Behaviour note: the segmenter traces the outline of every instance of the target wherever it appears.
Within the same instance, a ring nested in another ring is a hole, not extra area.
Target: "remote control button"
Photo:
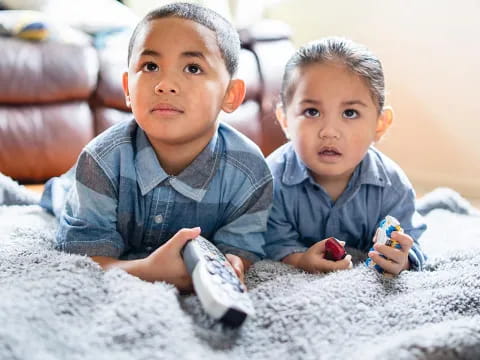
[[[214,266],[214,264],[215,263],[209,262],[206,264],[206,268],[209,273],[213,275],[217,274],[217,270],[218,268]]]
[[[211,262],[215,260],[210,254],[207,254],[203,257],[208,261],[206,262]]]

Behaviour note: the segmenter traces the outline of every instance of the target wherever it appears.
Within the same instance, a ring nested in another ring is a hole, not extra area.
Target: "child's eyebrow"
[[[310,99],[304,99],[299,103],[302,104],[321,104],[322,102],[318,100]]]
[[[205,60],[206,58],[204,54],[200,51],[184,51],[186,52],[182,52],[181,56],[189,58],[199,58]],[[146,56],[161,57],[161,53],[151,49],[144,49],[140,54],[140,56]]]
[[[364,107],[367,107],[367,105],[363,102],[360,100],[350,100],[352,101],[348,101],[342,102],[342,105],[346,106],[353,105],[360,105]]]
[[[205,60],[206,60],[205,55],[200,51],[187,51],[182,53],[182,56],[187,57],[199,58]]]
[[[149,49],[144,49],[140,54],[140,56],[151,56],[158,57],[161,55],[157,51]]]

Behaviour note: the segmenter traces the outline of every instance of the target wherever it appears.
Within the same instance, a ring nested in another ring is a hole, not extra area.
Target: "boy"
[[[393,232],[391,237],[401,245],[401,250],[377,243],[367,255],[388,273],[395,275],[406,269],[421,270],[426,259],[417,241],[427,227],[415,209],[415,193],[408,179],[399,166],[371,145],[381,139],[393,120],[393,111],[385,105],[384,75],[380,60],[364,47],[342,38],[328,38],[306,45],[298,50],[287,63],[282,84],[281,103],[277,109],[277,117],[286,135],[291,141],[273,152],[267,160],[275,179],[274,202],[268,225],[266,251],[269,258],[282,261],[310,272],[322,272],[352,267],[350,254],[337,262],[325,260],[325,237],[337,237],[349,246],[367,252],[372,245],[372,238],[380,221],[387,215],[392,215],[400,221],[405,233]]]
[[[227,257],[241,278],[250,264],[263,256],[263,236],[272,196],[272,177],[258,147],[241,134],[216,120],[220,110],[231,113],[242,103],[245,92],[244,81],[232,78],[237,68],[240,48],[238,35],[231,24],[213,11],[193,4],[176,3],[151,11],[137,26],[130,40],[128,52],[128,71],[123,76],[123,86],[127,104],[132,110],[135,120],[113,126],[88,144],[80,155],[75,168],[61,178],[53,179],[47,185],[41,204],[59,217],[60,226],[57,238],[57,249],[90,256],[105,269],[117,267],[148,281],[162,280],[174,284],[181,290],[191,290],[191,281],[179,252],[186,242],[200,234],[215,243]]]

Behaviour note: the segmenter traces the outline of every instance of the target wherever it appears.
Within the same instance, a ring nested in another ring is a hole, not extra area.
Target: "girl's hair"
[[[382,111],[385,101],[385,89],[383,69],[380,60],[365,47],[350,40],[336,37],[330,37],[306,44],[297,50],[287,63],[284,73],[281,92],[281,98],[282,104],[285,108],[291,99],[294,89],[294,85],[291,80],[295,69],[304,67],[311,64],[320,64],[330,62],[338,63],[343,65],[352,72],[364,79],[378,108],[379,112]]]

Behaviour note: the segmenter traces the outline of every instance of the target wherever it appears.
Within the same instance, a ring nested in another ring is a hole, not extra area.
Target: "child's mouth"
[[[342,155],[342,153],[336,149],[335,148],[325,147],[326,148],[322,148],[318,153],[318,154],[322,160],[331,161],[335,161],[339,159]]]
[[[334,150],[325,150],[320,152],[321,155],[332,156],[341,155],[341,154]]]
[[[152,113],[154,113],[166,115],[173,115],[182,114],[184,111],[176,107],[169,104],[159,104],[152,109]]]

